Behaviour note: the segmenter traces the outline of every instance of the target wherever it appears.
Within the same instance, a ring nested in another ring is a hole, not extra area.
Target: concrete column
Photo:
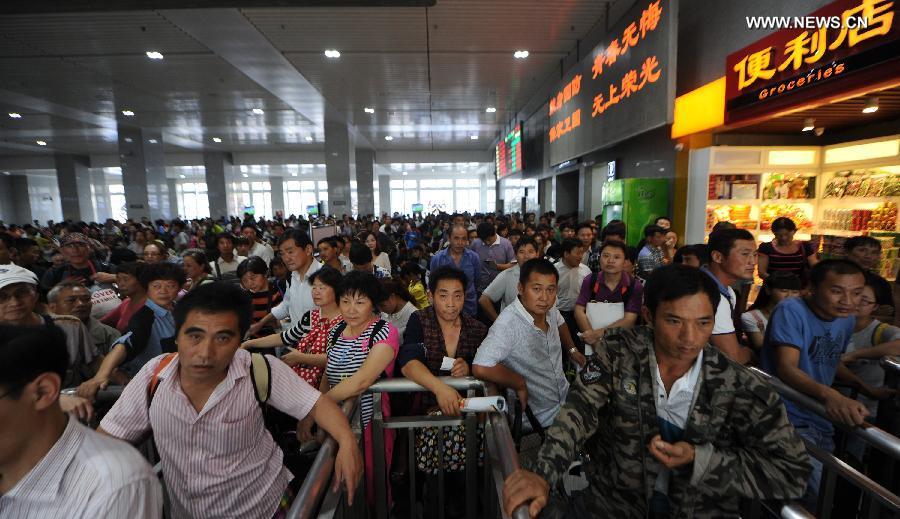
[[[170,220],[177,209],[170,206],[169,187],[166,177],[161,132],[121,126],[118,130],[119,140],[119,148],[128,217],[136,221],[146,217],[152,221],[160,218]]]
[[[489,178],[484,175],[480,177],[480,202],[479,211],[483,212],[486,211],[487,203],[487,195]]]
[[[96,168],[90,172],[90,176],[92,189],[92,202],[94,209],[94,214],[98,223],[102,223],[113,216],[109,203],[109,193],[105,173],[102,168]]]
[[[266,215],[266,218],[272,218],[279,210],[284,215],[285,207],[284,190],[285,186],[283,177],[269,177],[271,189],[271,200],[273,215]]]
[[[325,153],[326,179],[328,183],[328,203],[325,213],[338,217],[351,212],[351,189],[350,182],[356,167],[355,160],[355,148],[351,145],[349,128],[346,123],[326,119],[324,124],[325,134]]]
[[[173,178],[167,178],[166,180],[168,191],[168,202],[170,207],[171,217],[172,218],[178,217],[184,213],[184,208],[179,207],[177,195],[177,181]]]
[[[375,151],[370,149],[357,148],[355,152],[356,158],[357,203],[359,215],[363,215],[374,214],[374,191],[373,187]]]
[[[390,206],[390,175],[379,175],[378,179],[379,185],[379,196],[380,212],[383,213],[392,214],[392,209]],[[380,219],[380,215],[377,215]]]
[[[5,176],[0,176],[0,220],[7,224],[15,223],[21,225],[32,222],[33,218],[30,203],[27,178],[25,175],[17,175]],[[47,222],[41,222],[42,225]]]
[[[230,154],[222,152],[205,151],[203,154],[205,169],[205,176],[207,187],[207,193],[211,218],[216,219],[229,215],[228,202],[227,181],[230,177],[230,174],[233,162]]]
[[[67,154],[58,154],[54,156],[56,168],[56,174],[60,197],[63,219],[76,221],[96,221],[90,191],[90,174],[87,157],[83,157]]]

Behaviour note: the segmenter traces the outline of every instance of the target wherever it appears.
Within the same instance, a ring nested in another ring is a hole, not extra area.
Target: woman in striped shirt
[[[317,308],[306,312],[300,320],[290,329],[279,334],[273,334],[244,342],[241,348],[273,348],[283,346],[290,347],[289,351],[281,357],[282,361],[291,366],[296,373],[314,387],[318,388],[326,363],[326,349],[330,332],[343,321],[335,295],[343,276],[332,267],[324,267],[311,275],[308,280],[311,286],[312,299]]]
[[[388,294],[372,274],[355,271],[345,275],[336,294],[345,324],[336,326],[330,334],[325,373],[320,388],[323,394],[338,402],[360,395],[360,415],[364,433],[367,483],[367,497],[370,503],[374,503],[374,472],[371,422],[374,414],[374,403],[372,394],[363,394],[377,379],[393,376],[395,360],[399,349],[399,333],[393,325],[381,319],[378,314],[378,304],[384,301]],[[386,472],[377,476],[389,480],[394,438],[393,429],[384,429],[384,448],[386,463]],[[306,420],[298,427],[302,442],[312,438],[310,431],[313,420]],[[381,399],[383,417],[390,417],[390,402],[387,394],[382,394]]]
[[[773,272],[780,271],[796,274],[802,280],[807,278],[808,271],[818,262],[817,254],[810,242],[795,241],[794,236],[797,230],[796,224],[788,217],[779,217],[772,222],[771,229],[775,237],[771,242],[760,244],[758,248],[758,271],[760,278],[765,279]]]
[[[270,313],[272,308],[278,305],[281,301],[281,294],[275,289],[269,285],[268,276],[268,265],[262,258],[252,257],[241,262],[237,270],[237,274],[243,288],[248,291],[251,298],[252,308],[252,324],[256,324]],[[271,327],[264,327],[250,338],[261,337],[275,333],[275,329]]]

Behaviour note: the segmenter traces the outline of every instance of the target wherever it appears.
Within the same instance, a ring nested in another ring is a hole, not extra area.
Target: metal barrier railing
[[[885,506],[895,514],[900,513],[900,497],[855,469],[831,453],[827,452],[806,441],[808,454],[823,464],[823,485],[824,491],[820,490],[819,503],[819,518],[826,519],[831,517],[836,481],[838,475],[871,497],[873,504]],[[835,422],[829,417],[823,405],[816,400],[792,388],[779,379],[757,368],[748,368],[770,383],[782,397],[825,418],[850,435],[868,443],[896,459],[900,459],[900,439],[868,423],[854,427]],[[870,506],[869,517],[878,517],[878,506]]]
[[[478,435],[479,415],[475,413],[465,413],[459,417],[429,416],[403,416],[387,418],[382,415],[380,398],[385,394],[429,392],[426,388],[404,378],[395,378],[376,382],[366,391],[373,395],[372,443],[375,492],[375,504],[374,517],[384,519],[389,516],[388,503],[388,478],[384,444],[385,430],[406,430],[409,483],[409,503],[411,515],[415,516],[417,505],[415,430],[425,428],[440,428],[461,425],[465,425],[466,457],[464,475],[465,479],[466,515],[467,519],[475,519],[479,505],[477,498],[481,496],[490,501],[481,503],[485,510],[490,509],[496,511],[492,516],[508,519],[500,504],[502,487],[506,477],[518,468],[518,460],[505,414],[489,413],[489,417],[483,421],[485,457],[484,472],[479,470],[479,454]],[[439,377],[444,383],[470,397],[480,394],[497,394],[495,389],[472,377]],[[430,495],[428,501],[437,504],[436,519],[444,519],[446,499],[444,491],[443,449],[437,449],[438,457],[437,486],[437,501]],[[513,514],[513,519],[528,519],[527,504],[519,507]],[[485,494],[480,494],[477,490],[479,473],[484,475]],[[345,508],[340,515],[320,515],[319,518],[353,515],[353,510]],[[358,509],[355,499],[353,508]]]
[[[886,371],[891,371],[896,373],[900,373],[900,359],[891,356],[887,356],[880,359],[879,365]]]
[[[308,519],[319,511],[319,506],[326,494],[334,466],[337,449],[337,444],[333,437],[327,435],[318,452],[301,486],[287,515],[287,519]],[[341,407],[343,412],[351,422],[358,411],[358,399],[353,398],[344,402]]]

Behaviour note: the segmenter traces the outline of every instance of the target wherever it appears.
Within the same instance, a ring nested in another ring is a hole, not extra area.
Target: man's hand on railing
[[[107,377],[96,376],[84,382],[77,388],[77,395],[92,402],[96,399],[96,395],[99,390],[106,389],[110,381]]]
[[[459,357],[454,362],[450,373],[452,377],[464,377],[470,375],[470,370],[467,362],[463,358]]]
[[[512,516],[514,511],[521,505],[531,501],[528,509],[530,518],[536,518],[549,501],[549,484],[542,478],[536,474],[519,468],[507,478],[504,483],[502,496],[503,500],[503,506],[507,516]]]
[[[64,413],[73,413],[77,418],[83,422],[87,422],[93,417],[94,411],[93,407],[90,401],[85,398],[73,395],[62,394],[59,399],[60,407]]]
[[[343,483],[346,493],[347,505],[351,507],[355,491],[363,472],[363,463],[361,454],[358,446],[355,441],[355,437],[352,436],[339,442],[339,449],[335,459],[332,491],[337,493]]]
[[[863,404],[855,400],[846,397],[837,391],[832,389],[828,392],[824,402],[827,414],[833,420],[851,426],[855,426],[862,425],[869,412]]]

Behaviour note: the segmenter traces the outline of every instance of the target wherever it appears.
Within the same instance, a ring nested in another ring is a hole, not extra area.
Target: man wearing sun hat
[[[48,270],[40,281],[41,288],[45,291],[51,290],[55,285],[64,280],[80,280],[92,292],[92,317],[99,318],[114,310],[121,302],[112,285],[116,280],[113,267],[95,260],[91,257],[94,245],[88,237],[79,232],[69,232],[60,239],[60,252],[65,256],[66,264]]]

